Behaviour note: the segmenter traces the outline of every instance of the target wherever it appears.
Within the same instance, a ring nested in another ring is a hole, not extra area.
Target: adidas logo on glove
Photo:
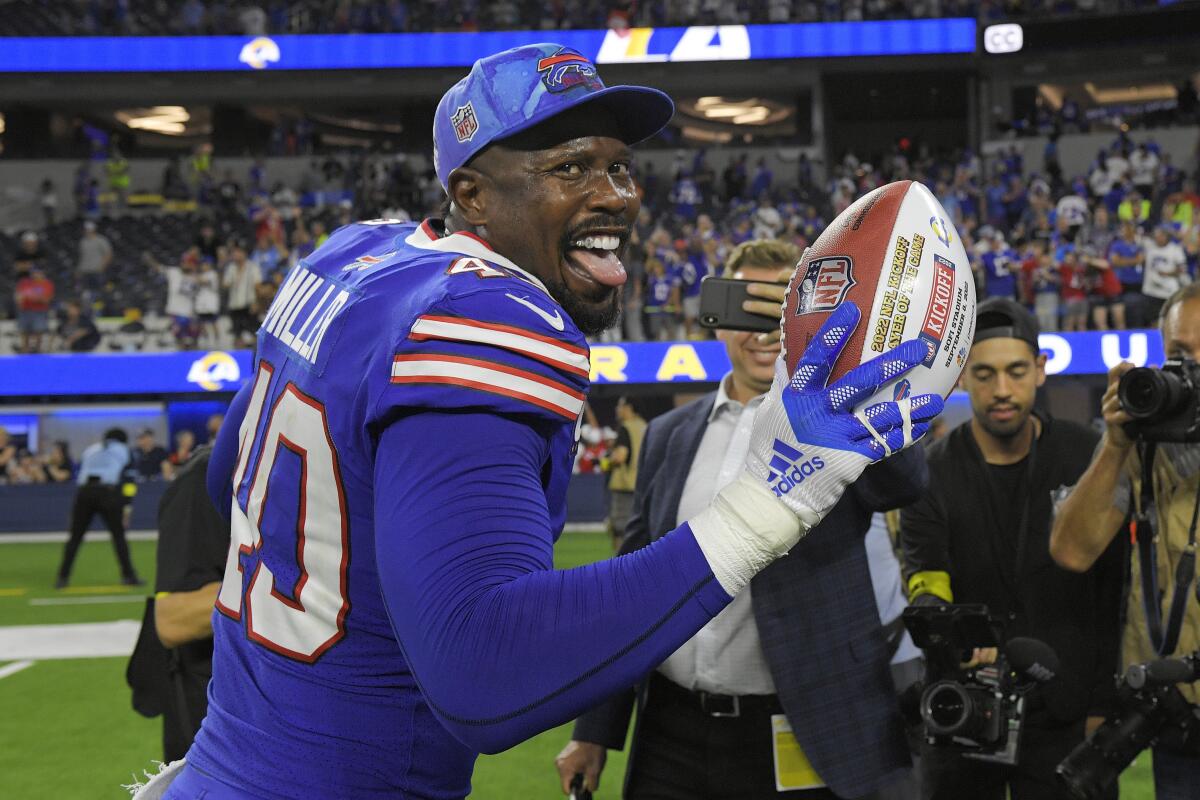
[[[772,486],[775,496],[782,497],[801,483],[808,476],[824,468],[825,462],[819,457],[814,457],[801,463],[804,454],[776,438],[773,445],[774,454],[769,463],[771,471],[767,477],[767,482]]]

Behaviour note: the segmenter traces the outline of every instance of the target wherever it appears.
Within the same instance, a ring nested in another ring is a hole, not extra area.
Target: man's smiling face
[[[620,288],[627,278],[620,258],[641,205],[630,170],[630,149],[620,138],[616,121],[604,109],[583,105],[552,118],[524,132],[493,144],[449,175],[449,190],[456,218],[470,225],[499,253],[540,278],[584,334],[593,335],[613,326],[620,310]]]

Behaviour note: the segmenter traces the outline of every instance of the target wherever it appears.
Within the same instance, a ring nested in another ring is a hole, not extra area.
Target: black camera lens
[[[1118,387],[1118,398],[1123,409],[1132,419],[1140,421],[1156,419],[1170,414],[1182,407],[1188,401],[1189,395],[1184,381],[1178,374],[1148,367],[1138,367],[1130,370],[1121,377]]]
[[[962,686],[950,681],[935,683],[927,689],[921,702],[921,714],[929,733],[940,736],[958,735],[963,730],[972,716],[973,704],[971,697]]]

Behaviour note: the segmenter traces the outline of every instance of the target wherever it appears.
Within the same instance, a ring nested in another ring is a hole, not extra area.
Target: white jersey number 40
[[[247,411],[239,431],[239,455],[233,478],[231,541],[223,580],[216,604],[222,615],[243,621],[248,639],[296,661],[312,663],[344,636],[344,619],[350,607],[346,584],[348,561],[348,521],[337,455],[332,442],[324,406],[289,383],[280,392],[263,424],[262,418],[274,369],[261,361]],[[272,517],[278,529],[262,530],[263,514],[269,497],[267,492],[280,451],[287,449],[300,461],[299,509]],[[298,579],[284,593],[262,552],[263,536],[287,538],[287,544],[271,552],[295,552]],[[266,429],[255,465],[249,462],[262,423]],[[237,497],[247,475],[252,475],[244,509]],[[244,584],[243,557],[251,570],[248,586]],[[294,518],[294,527],[277,523]]]

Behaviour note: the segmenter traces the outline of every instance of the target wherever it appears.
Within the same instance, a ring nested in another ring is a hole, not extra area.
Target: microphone
[[[1125,682],[1133,689],[1140,689],[1146,686],[1159,686],[1191,682],[1198,679],[1197,666],[1191,659],[1163,659],[1140,664],[1136,664],[1129,667],[1125,675]]]
[[[1038,639],[1017,636],[1006,643],[1005,650],[1012,671],[1022,678],[1038,683],[1048,683],[1056,677],[1060,668],[1059,660],[1053,648]]]

